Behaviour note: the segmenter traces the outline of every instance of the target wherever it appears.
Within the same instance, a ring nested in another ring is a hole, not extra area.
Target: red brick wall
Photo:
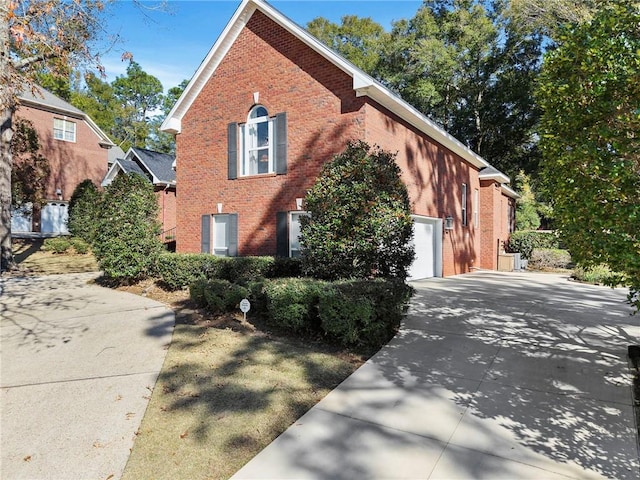
[[[442,232],[443,276],[465,273],[479,264],[480,238],[473,221],[474,190],[479,188],[478,170],[460,157],[430,138],[426,137],[413,127],[373,101],[369,101],[366,106],[366,139],[371,145],[376,144],[387,150],[397,153],[397,162],[401,168],[403,180],[408,188],[412,209],[415,214],[443,219],[450,214],[454,219],[454,230]],[[462,183],[467,184],[467,226],[462,225]]]
[[[108,169],[108,150],[104,149],[99,146],[100,137],[81,119],[66,117],[67,120],[76,122],[76,142],[71,142],[53,139],[53,128],[54,118],[65,118],[63,115],[54,114],[38,108],[26,106],[20,106],[16,116],[30,121],[38,134],[42,153],[49,162],[51,172],[45,197],[50,200],[59,200],[56,191],[59,187],[62,192],[62,200],[68,201],[79,183],[88,178],[92,180],[98,187]]]
[[[505,222],[502,214],[504,206],[504,196],[502,195],[500,185],[496,182],[492,180],[481,180],[480,201],[481,205],[480,214],[480,232],[482,248],[480,263],[481,268],[497,270],[497,257],[504,241],[508,235],[508,227],[505,235],[504,226]],[[506,220],[506,211],[504,211],[504,217]]]
[[[180,189],[177,199],[177,252],[199,252],[201,243],[201,215],[215,213],[217,203],[223,203],[223,213],[238,213],[239,255],[276,254],[276,212],[296,209],[295,199],[304,196],[318,175],[322,164],[344,148],[348,140],[364,137],[363,100],[354,95],[351,78],[259,12],[256,11],[182,120],[182,133],[177,136],[177,183]],[[266,107],[271,116],[281,112],[287,112],[288,144],[288,173],[284,175],[265,175],[227,180],[227,125],[231,122],[245,122],[252,106],[254,92],[259,92],[259,103]]]
[[[172,188],[166,189],[162,188],[155,191],[155,194],[159,208],[158,211],[158,220],[162,225],[162,231],[164,232],[176,227],[176,189]]]

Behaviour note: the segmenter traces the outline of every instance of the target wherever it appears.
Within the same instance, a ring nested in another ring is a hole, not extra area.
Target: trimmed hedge
[[[321,292],[327,288],[327,282],[308,278],[285,278],[265,281],[262,291],[266,302],[269,323],[295,331],[319,331],[319,321],[317,307]]]
[[[506,252],[511,253],[521,253],[522,258],[527,259],[531,259],[532,250],[540,248],[549,249],[557,249],[561,248],[560,240],[555,232],[530,230],[513,231],[505,247]]]
[[[222,279],[215,279],[211,280],[199,280],[193,283],[190,287],[190,297],[200,305],[206,307],[211,313],[224,313],[232,311],[238,308],[239,304],[242,299],[247,297],[249,293],[247,289],[241,286]]]
[[[250,298],[252,315],[264,317],[268,324],[291,331],[325,335],[333,341],[345,346],[360,348],[379,348],[393,337],[399,326],[413,289],[402,281],[381,279],[369,280],[347,280],[332,282],[308,278],[257,279],[247,283],[246,288],[223,279],[199,279],[190,285],[191,300],[215,313],[222,313],[237,310],[241,298]]]
[[[542,248],[540,249],[534,249],[529,260],[528,268],[533,269],[565,269],[571,267],[571,257],[568,251],[560,249],[546,249]]]
[[[209,254],[186,254],[164,253],[158,256],[157,267],[157,271],[160,278],[166,287],[175,290],[188,286],[197,281],[216,277],[219,258]]]
[[[318,332],[328,336],[342,345],[354,347],[379,347],[388,341],[396,332],[407,304],[413,291],[411,287],[400,281],[379,279],[373,280],[349,280],[330,282],[307,278],[284,278],[273,280],[266,280],[261,284],[255,283],[251,294],[257,310],[266,312],[268,323],[298,332]]]
[[[301,263],[299,259],[274,257],[219,257],[208,254],[188,254],[164,253],[158,257],[157,270],[162,281],[168,288],[176,290],[190,285],[197,280],[218,278],[241,284],[246,284],[259,278],[275,278],[299,276],[301,271]]]
[[[412,293],[412,288],[403,282],[378,279],[373,281],[361,280],[354,280],[335,282],[321,293],[319,299],[319,315],[323,331],[335,338],[343,345],[361,347],[379,347],[391,339],[399,327],[404,311]]]

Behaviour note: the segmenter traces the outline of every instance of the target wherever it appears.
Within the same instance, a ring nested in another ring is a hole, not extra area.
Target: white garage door
[[[25,204],[20,207],[16,208],[12,208],[11,215],[11,228],[12,232],[32,232],[32,204]]]
[[[442,252],[441,248],[442,228],[442,220],[433,218],[414,216],[413,230],[414,232],[413,245],[414,243],[416,257],[409,270],[409,280],[415,280],[437,276],[438,277],[442,275],[442,267],[441,262]]]
[[[41,233],[61,233],[65,234],[68,233],[67,223],[68,217],[68,204],[61,202],[52,202],[43,207],[41,211]]]

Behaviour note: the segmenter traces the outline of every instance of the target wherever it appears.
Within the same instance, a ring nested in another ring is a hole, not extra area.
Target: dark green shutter
[[[202,215],[201,220],[201,253],[211,253],[211,215]]]
[[[288,212],[277,212],[276,217],[277,222],[276,229],[276,252],[277,256],[282,257],[289,257],[289,240],[288,217],[289,216]]]
[[[275,115],[275,119],[276,161],[276,174],[287,174],[287,117],[286,113],[279,113]]]
[[[238,157],[238,123],[229,123],[228,126],[228,179],[237,179]]]
[[[238,256],[238,214],[229,214],[228,235],[228,256],[233,257]]]

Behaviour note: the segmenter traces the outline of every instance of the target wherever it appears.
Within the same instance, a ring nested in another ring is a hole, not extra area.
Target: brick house
[[[477,268],[496,269],[498,251],[512,226],[516,194],[507,186],[509,179],[402,99],[310,35],[263,0],[243,1],[163,123],[162,130],[176,134],[177,179],[183,192],[177,198],[177,252],[207,252],[220,255],[298,255],[299,216],[304,214],[302,200],[319,173],[322,165],[344,149],[348,140],[361,139],[396,153],[412,204],[417,258],[410,271],[411,279],[458,274]]]
[[[28,232],[39,232],[43,234],[61,234],[68,233],[66,224],[68,203],[77,185],[87,178],[99,185],[107,170],[111,161],[115,160],[116,156],[124,154],[91,119],[88,115],[45,89],[39,87],[34,91],[26,91],[19,95],[19,106],[16,112],[16,118],[30,121],[38,136],[40,144],[40,153],[47,159],[51,172],[48,180],[45,194],[46,204],[42,206],[25,205],[12,212],[12,233],[17,234]]]
[[[174,168],[175,159],[173,155],[135,147],[131,147],[122,158],[116,159],[109,169],[101,183],[104,188],[111,183],[117,174],[124,173],[136,173],[146,178],[153,186],[158,205],[158,221],[162,224],[163,234],[163,241],[170,243],[174,241],[176,226],[176,176]]]

